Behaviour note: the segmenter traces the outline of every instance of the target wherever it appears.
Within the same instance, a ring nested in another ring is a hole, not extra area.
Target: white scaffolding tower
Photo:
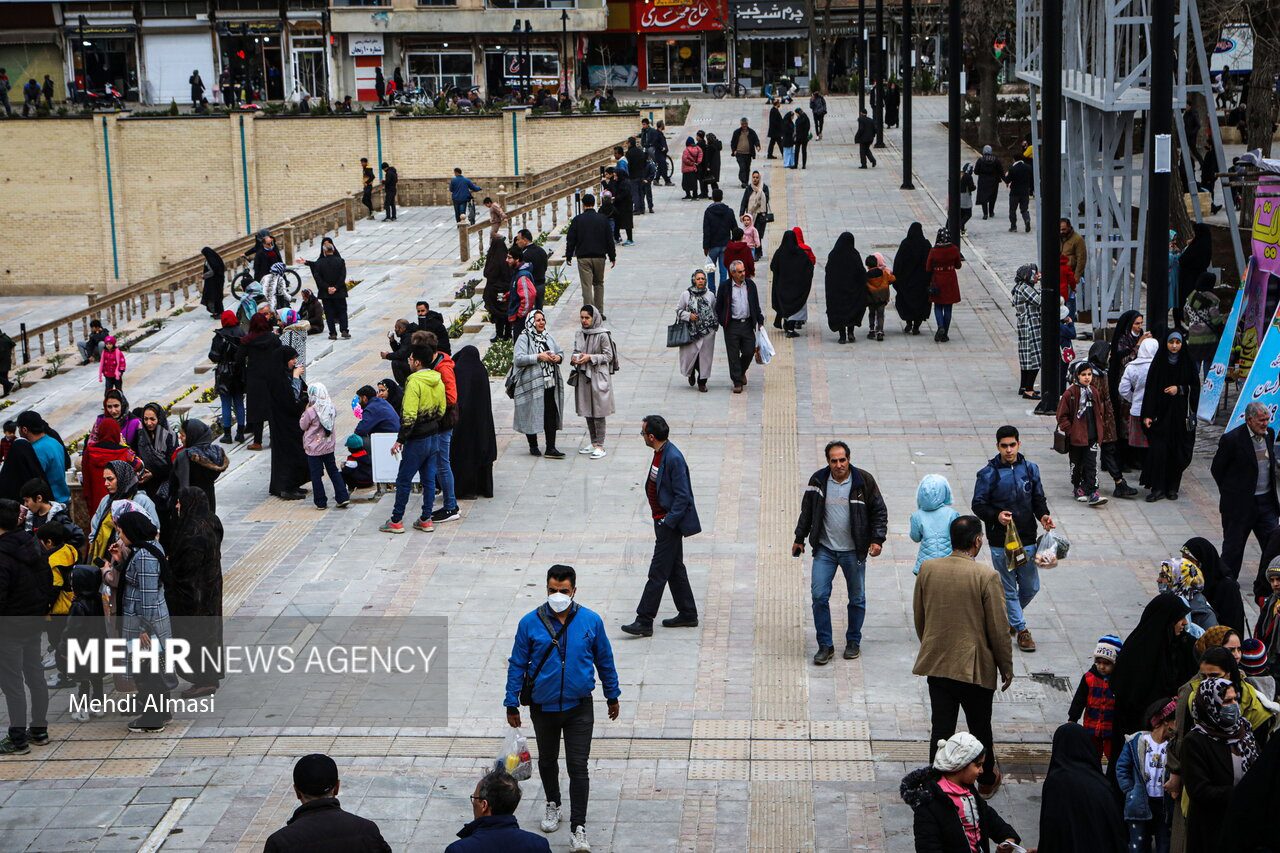
[[[1149,110],[1151,0],[1063,0],[1063,127],[1059,130],[1044,128],[1045,135],[1059,133],[1063,156],[1063,211],[1041,211],[1039,195],[1036,200],[1038,216],[1068,217],[1084,238],[1089,256],[1086,273],[1077,295],[1078,310],[1092,310],[1093,326],[1100,327],[1129,308],[1141,308],[1141,284],[1145,251],[1167,251],[1167,246],[1146,247],[1147,191],[1143,164],[1134,162],[1136,119]],[[1202,93],[1208,105],[1210,143],[1214,148],[1221,173],[1226,167],[1195,0],[1176,0],[1174,108],[1179,111],[1187,101],[1188,91]],[[1018,77],[1029,84],[1033,147],[1040,150],[1039,103],[1042,97],[1041,0],[1017,0],[1016,60]],[[1222,178],[1219,189],[1228,220],[1238,268],[1244,269],[1244,259],[1231,192]],[[1193,192],[1196,187],[1193,162],[1180,118],[1174,115],[1186,187]],[[1188,61],[1192,54],[1199,67],[1201,84],[1188,86]],[[1197,223],[1204,219],[1200,204],[1191,206]],[[1034,162],[1037,187],[1041,179],[1039,156]],[[1134,226],[1131,213],[1136,200],[1139,220]]]

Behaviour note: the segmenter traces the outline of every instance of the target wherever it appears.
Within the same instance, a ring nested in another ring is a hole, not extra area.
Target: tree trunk
[[[1276,98],[1274,90],[1275,77],[1280,68],[1280,44],[1270,39],[1256,38],[1254,46],[1253,67],[1248,83],[1245,144],[1248,150],[1261,149],[1263,157],[1270,157],[1272,150],[1272,139],[1276,117]]]
[[[830,48],[826,38],[818,40],[815,55],[815,76],[817,80],[817,90],[829,95],[829,58]]]
[[[978,71],[979,105],[979,139],[981,143],[994,145],[998,142],[997,123],[998,99],[998,87],[997,80],[999,65],[988,50],[978,50],[975,63]]]

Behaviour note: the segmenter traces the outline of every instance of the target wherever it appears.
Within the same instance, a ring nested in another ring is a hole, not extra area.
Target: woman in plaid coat
[[[1025,264],[1018,269],[1012,291],[1012,302],[1015,309],[1019,364],[1021,373],[1019,393],[1023,398],[1035,400],[1042,396],[1035,389],[1035,381],[1041,365],[1041,297],[1039,285],[1040,273],[1036,264]]]

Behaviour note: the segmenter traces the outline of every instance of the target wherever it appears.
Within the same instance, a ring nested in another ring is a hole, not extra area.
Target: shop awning
[[[786,40],[807,39],[810,31],[806,30],[772,30],[750,31],[738,31],[736,35],[739,40]]]
[[[33,44],[42,44],[57,43],[57,31],[52,29],[32,29],[28,30],[14,30],[6,32],[0,31],[0,45]]]

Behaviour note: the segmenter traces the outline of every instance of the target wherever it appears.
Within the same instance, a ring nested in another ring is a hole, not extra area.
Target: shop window
[[[465,92],[472,87],[473,60],[471,53],[457,52],[434,52],[430,53],[407,53],[407,78],[410,86],[423,89],[432,95],[451,88],[456,88]]]
[[[425,6],[432,7],[447,6],[451,7],[457,5],[457,0],[416,0],[418,6]]]
[[[146,0],[142,5],[143,17],[148,18],[193,18],[197,15],[206,13],[208,9],[207,3],[194,0]]]
[[[577,0],[487,0],[487,4],[490,8],[513,9],[570,9],[577,8]]]

